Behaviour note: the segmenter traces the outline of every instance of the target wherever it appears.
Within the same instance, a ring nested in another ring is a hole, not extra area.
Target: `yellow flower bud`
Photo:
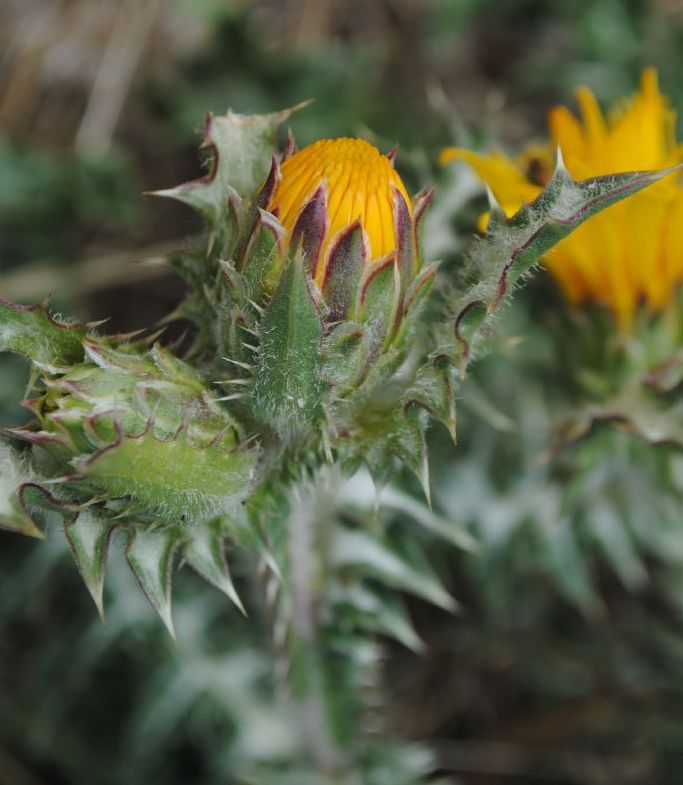
[[[362,231],[366,265],[396,252],[398,243],[397,232],[398,221],[402,212],[412,222],[413,207],[405,188],[389,157],[381,154],[378,149],[361,139],[342,138],[315,142],[282,162],[279,179],[266,208],[275,215],[286,230],[285,245],[302,242],[309,257],[310,272],[318,287],[322,289],[331,257],[350,227],[359,224]]]

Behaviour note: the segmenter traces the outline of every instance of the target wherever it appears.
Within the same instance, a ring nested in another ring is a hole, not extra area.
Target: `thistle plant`
[[[87,587],[101,614],[107,553],[112,536],[124,543],[130,568],[172,634],[171,585],[176,554],[244,610],[225,556],[226,542],[240,546],[236,558],[258,557],[253,580],[264,588],[261,608],[271,623],[275,668],[300,736],[301,759],[276,773],[266,767],[252,778],[258,782],[417,783],[431,765],[419,751],[395,747],[378,732],[377,682],[381,659],[377,635],[390,635],[418,649],[420,644],[397,594],[399,589],[451,610],[456,605],[430,566],[417,537],[350,514],[340,488],[364,464],[380,489],[401,465],[416,474],[429,499],[429,470],[425,436],[431,420],[443,423],[455,439],[457,397],[471,359],[481,352],[492,319],[521,279],[551,247],[600,210],[660,180],[667,171],[641,171],[574,180],[560,158],[546,188],[509,218],[495,205],[486,236],[474,244],[467,261],[452,281],[424,258],[419,228],[432,192],[410,197],[389,156],[359,139],[322,140],[298,152],[291,133],[281,154],[277,147],[277,130],[293,110],[269,115],[208,117],[203,134],[211,165],[207,176],[157,194],[181,200],[206,219],[206,242],[167,261],[188,282],[189,296],[168,319],[182,318],[191,324],[189,340],[179,346],[162,346],[159,335],[105,335],[100,324],[69,323],[51,315],[47,305],[23,306],[0,300],[0,349],[22,354],[31,361],[27,406],[34,418],[26,427],[4,429],[0,455],[0,522],[4,528],[41,538],[49,527],[64,532]],[[431,534],[462,545],[460,534],[430,519]]]

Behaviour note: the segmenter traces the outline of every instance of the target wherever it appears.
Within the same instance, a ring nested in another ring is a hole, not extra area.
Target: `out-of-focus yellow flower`
[[[439,159],[444,165],[455,159],[465,160],[490,187],[506,214],[511,215],[538,195],[553,173],[556,146],[561,149],[567,169],[575,179],[626,171],[664,168],[679,163],[683,148],[675,139],[675,114],[659,90],[656,70],[649,68],[642,73],[639,93],[620,103],[605,117],[593,93],[584,86],[577,90],[580,119],[563,106],[554,107],[549,116],[550,143],[546,146],[532,148],[514,161],[498,153],[482,155],[458,148],[446,148]],[[683,280],[683,189],[680,178],[667,178],[654,186],[610,208],[581,226],[547,255],[544,261],[572,303],[594,300],[610,308],[623,328],[629,327],[638,304],[644,302],[654,310],[662,309],[670,300],[675,287]]]
[[[304,236],[311,265],[311,275],[322,289],[330,259],[350,227],[359,222],[363,234],[366,265],[397,251],[397,229],[403,213],[411,221],[412,204],[404,186],[390,159],[373,146],[361,139],[342,138],[315,142],[282,162],[280,177],[266,208],[275,215],[287,231],[285,242],[296,243]]]

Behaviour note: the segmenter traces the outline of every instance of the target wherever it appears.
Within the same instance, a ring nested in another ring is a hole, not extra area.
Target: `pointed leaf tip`
[[[565,173],[569,175],[565,162],[561,146],[558,143],[556,150],[556,158],[555,171]]]
[[[393,186],[393,218],[396,241],[396,250],[398,267],[401,279],[400,281],[402,293],[405,290],[407,283],[411,280],[415,273],[417,253],[413,219],[405,199],[399,189]]]
[[[246,611],[232,580],[225,556],[223,540],[219,532],[215,531],[212,526],[200,526],[194,533],[192,538],[184,549],[184,557],[200,576],[224,593],[246,617]]]
[[[488,183],[486,186],[486,194],[489,207],[489,228],[496,224],[506,220],[506,215],[502,207]]]
[[[278,126],[296,112],[308,104],[303,103],[294,107],[270,114],[258,115],[240,115],[229,110],[224,116],[208,114],[205,123],[202,147],[211,150],[210,170],[206,175],[175,187],[154,192],[155,196],[175,198],[189,205],[202,214],[215,234],[220,235],[236,231],[242,211],[243,200],[252,201],[267,178],[275,149]]]
[[[97,609],[101,620],[104,621],[103,596],[105,570],[110,540],[115,527],[108,521],[98,518],[89,508],[80,512],[74,521],[65,527],[65,534],[80,573]]]
[[[486,184],[485,187],[488,205],[489,205],[489,209],[492,213],[496,211],[501,211],[500,205],[492,189],[489,184]]]
[[[129,542],[126,554],[129,565],[148,599],[161,618],[173,640],[176,640],[171,613],[171,594],[173,558],[178,545],[179,536],[175,530],[168,528],[151,530],[139,528],[133,533]]]
[[[379,579],[387,585],[410,593],[449,611],[457,611],[458,602],[446,590],[440,581],[429,569],[427,565],[417,562],[416,558],[396,551],[387,544],[376,539],[366,531],[342,529],[336,533],[334,547],[332,551],[335,564],[344,567],[351,567],[359,572]]]
[[[681,169],[681,165],[658,171],[627,172],[610,174],[579,181],[574,181],[564,167],[561,153],[558,153],[558,165],[550,182],[531,204],[525,205],[495,232],[489,233],[471,248],[470,262],[477,271],[478,284],[465,291],[465,297],[471,297],[473,293],[491,292],[493,296],[479,297],[460,305],[455,324],[455,336],[460,344],[461,368],[463,373],[471,353],[471,343],[490,316],[510,293],[515,283],[555,245],[590,217]],[[465,322],[474,321],[472,330],[465,330]]]

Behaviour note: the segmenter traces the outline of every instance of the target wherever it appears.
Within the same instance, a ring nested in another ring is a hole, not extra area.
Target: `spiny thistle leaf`
[[[416,565],[384,543],[374,538],[366,531],[337,528],[334,535],[334,543],[331,549],[333,564],[338,568],[349,568],[379,579],[388,585],[411,593],[447,610],[454,611],[457,607],[456,601],[443,587],[436,577],[421,566]]]
[[[364,471],[360,471],[344,486],[341,498],[345,504],[357,509],[367,515],[381,505],[382,510],[389,509],[409,518],[411,526],[419,525],[429,532],[458,548],[475,553],[479,548],[479,543],[463,524],[454,518],[447,518],[434,512],[421,501],[396,487],[394,485],[378,490],[372,477]]]
[[[367,364],[367,344],[365,327],[357,323],[346,321],[331,328],[323,340],[323,364],[321,373],[326,382],[342,391],[351,391],[362,376]]]
[[[170,189],[158,191],[154,195],[174,198],[187,203],[205,216],[215,231],[230,209],[229,196],[232,192],[238,197],[252,198],[264,182],[269,172],[277,129],[292,113],[306,105],[301,105],[272,114],[260,115],[240,115],[230,111],[224,116],[206,115],[203,146],[212,150],[211,172],[205,177]]]
[[[53,367],[66,365],[81,360],[83,356],[82,342],[92,325],[84,324],[67,324],[58,320],[49,313],[46,303],[32,306],[21,306],[0,298],[0,351],[10,351],[22,355],[39,364]]]
[[[190,541],[184,546],[184,556],[188,563],[207,581],[224,593],[238,608],[242,613],[246,614],[243,604],[234,586],[225,557],[222,533],[213,525],[206,526],[193,527]]]
[[[171,636],[176,639],[171,615],[171,594],[173,559],[180,540],[179,532],[172,528],[159,528],[152,530],[138,529],[132,534],[127,550],[127,558],[131,568],[146,596],[161,618]]]
[[[26,514],[20,509],[10,509],[9,512],[0,512],[0,529],[11,532],[39,539],[44,539],[45,535],[35,523],[32,517]]]
[[[415,652],[420,654],[424,649],[424,644],[415,630],[403,603],[389,592],[380,592],[360,583],[340,588],[338,595],[333,595],[336,605],[341,606],[339,610],[347,615],[352,623],[360,629],[390,637]]]
[[[92,509],[86,509],[78,513],[74,521],[65,527],[65,534],[81,575],[102,619],[104,618],[103,601],[103,594],[105,571],[109,544],[114,527],[113,522],[100,518]]]
[[[321,358],[322,324],[318,311],[312,299],[303,265],[303,256],[298,252],[292,259],[263,317],[260,328],[261,336],[260,359],[256,373],[252,395],[255,409],[281,433],[291,433],[316,421],[320,415],[321,382],[319,369]]]
[[[453,327],[456,341],[455,350],[450,352],[453,361],[463,372],[471,355],[475,340],[493,313],[510,292],[514,285],[545,253],[587,219],[615,203],[643,189],[674,172],[678,167],[657,171],[631,172],[603,176],[580,181],[573,181],[559,156],[553,179],[535,201],[521,209],[509,219],[499,213],[491,222],[486,235],[475,244],[469,256],[469,274],[472,284],[463,294],[456,297]],[[440,347],[439,352],[449,353],[445,347]]]

